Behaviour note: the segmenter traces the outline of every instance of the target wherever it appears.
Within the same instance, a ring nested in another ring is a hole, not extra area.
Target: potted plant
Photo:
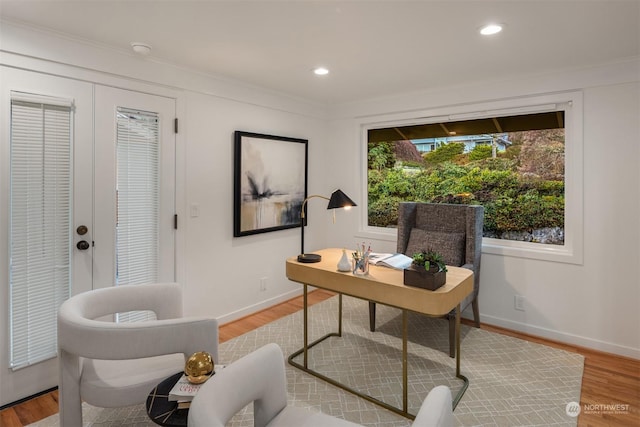
[[[441,254],[431,249],[412,254],[413,261],[409,268],[404,270],[404,284],[410,286],[415,286],[430,290],[435,290],[442,286],[446,281],[446,276],[447,268],[445,263]]]

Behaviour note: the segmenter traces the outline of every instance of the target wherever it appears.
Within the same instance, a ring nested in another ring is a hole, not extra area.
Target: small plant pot
[[[446,271],[427,270],[423,267],[417,267],[413,265],[404,270],[404,285],[416,287],[434,291],[446,283]]]

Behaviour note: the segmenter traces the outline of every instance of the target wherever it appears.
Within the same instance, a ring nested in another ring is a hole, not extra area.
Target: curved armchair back
[[[188,426],[193,427],[223,427],[238,412],[249,403],[254,403],[254,427],[263,427],[270,423],[287,405],[286,383],[284,357],[280,347],[272,342],[245,356],[216,373],[199,391],[193,400],[189,413]]]
[[[181,285],[172,282],[170,283],[158,283],[142,285],[125,285],[99,289],[74,296],[72,304],[66,304],[67,315],[90,319],[96,319],[108,315],[121,312],[140,310],[148,310],[153,311],[158,319],[169,319],[183,316],[182,292]],[[153,292],[149,292],[149,288],[153,288]]]
[[[177,353],[183,353],[187,357],[197,351],[207,351],[218,361],[218,353],[217,320],[208,318],[182,318],[182,287],[176,283],[159,283],[161,284],[127,285],[90,291],[74,296],[61,305],[58,315],[58,346],[70,354],[94,359],[113,360],[132,359]],[[159,320],[125,323],[117,323],[96,319],[109,315],[138,310],[149,310],[154,312]]]
[[[159,284],[127,285],[90,291],[71,297],[61,305],[58,314],[58,339],[60,366],[60,413],[62,425],[82,425],[81,401],[85,400],[92,405],[106,407],[116,407],[136,404],[144,402],[150,390],[166,377],[183,369],[186,358],[197,351],[207,351],[218,362],[218,324],[216,319],[206,318],[183,317],[182,298],[182,286],[176,283],[157,283]],[[158,320],[117,323],[105,320],[106,316],[133,311],[142,311],[153,310]]]

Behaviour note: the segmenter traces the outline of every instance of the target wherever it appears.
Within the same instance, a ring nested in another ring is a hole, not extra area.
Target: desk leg
[[[310,349],[321,342],[331,337],[340,337],[342,333],[342,294],[339,294],[339,317],[338,332],[332,332],[310,343],[309,342],[308,300],[308,285],[303,283],[303,347],[289,356],[288,361],[291,365],[320,378],[330,382],[327,378],[315,372],[308,367],[309,363],[309,349]],[[301,355],[303,356],[302,364],[295,362],[294,358]]]
[[[463,375],[461,375],[460,371],[461,351],[460,353],[461,344],[460,346],[461,324],[461,307],[459,303],[456,310],[455,326],[455,330],[456,362],[456,377],[463,380],[463,384],[461,389],[455,397],[452,404],[454,410],[456,408],[460,400],[467,389],[469,384],[469,380]]]
[[[307,285],[303,284],[304,290],[303,306],[304,340],[303,348],[291,354],[288,358],[289,364],[346,391],[356,395],[366,400],[412,420],[415,419],[415,415],[408,413],[408,382],[407,378],[408,366],[407,346],[408,326],[408,314],[407,310],[403,310],[403,353],[402,357],[403,361],[403,408],[400,409],[339,382],[308,367],[307,355],[309,349],[331,337],[340,337],[342,333],[342,294],[339,293],[339,305],[338,312],[339,316],[338,327],[339,331],[329,333],[322,337],[310,343],[308,341],[308,326],[307,311],[308,307],[307,296]],[[297,363],[294,359],[303,354],[303,364]]]
[[[308,286],[303,283],[303,317],[304,339],[303,348],[295,352],[288,357],[289,364],[329,383],[333,385],[356,395],[391,411],[410,419],[415,419],[415,415],[408,413],[408,310],[402,310],[402,360],[403,370],[402,374],[403,400],[403,405],[402,409],[390,405],[382,401],[368,395],[362,393],[352,388],[311,369],[308,368],[308,349],[333,336],[339,338],[342,334],[342,294],[339,294],[339,310],[338,332],[329,333],[309,344],[308,339]],[[469,380],[460,373],[460,361],[461,357],[460,344],[461,333],[460,326],[460,304],[456,308],[455,329],[456,363],[456,377],[464,381],[461,389],[454,398],[452,403],[453,409],[455,409],[469,385]],[[302,365],[294,361],[294,358],[303,354],[303,363]]]
[[[456,349],[456,376],[460,376],[460,334],[461,316],[460,309],[461,311],[461,306],[459,303],[456,310],[456,316],[455,321],[456,325],[455,327]]]
[[[303,284],[303,330],[304,328],[303,335],[303,353],[304,351],[303,360],[304,369],[308,369],[308,288],[307,284]]]
[[[407,349],[408,333],[408,329],[407,310],[403,310],[402,313],[402,365],[403,371],[402,375],[403,387],[403,411],[405,414],[408,413],[408,353]]]
[[[342,331],[343,305],[342,300],[343,296],[340,292],[339,296],[339,300],[338,327],[338,337],[342,337]]]

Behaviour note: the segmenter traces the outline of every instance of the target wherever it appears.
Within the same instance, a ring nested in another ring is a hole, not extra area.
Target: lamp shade
[[[327,208],[328,209],[332,209],[348,207],[354,207],[358,205],[354,202],[344,193],[340,189],[336,189],[331,195]]]

